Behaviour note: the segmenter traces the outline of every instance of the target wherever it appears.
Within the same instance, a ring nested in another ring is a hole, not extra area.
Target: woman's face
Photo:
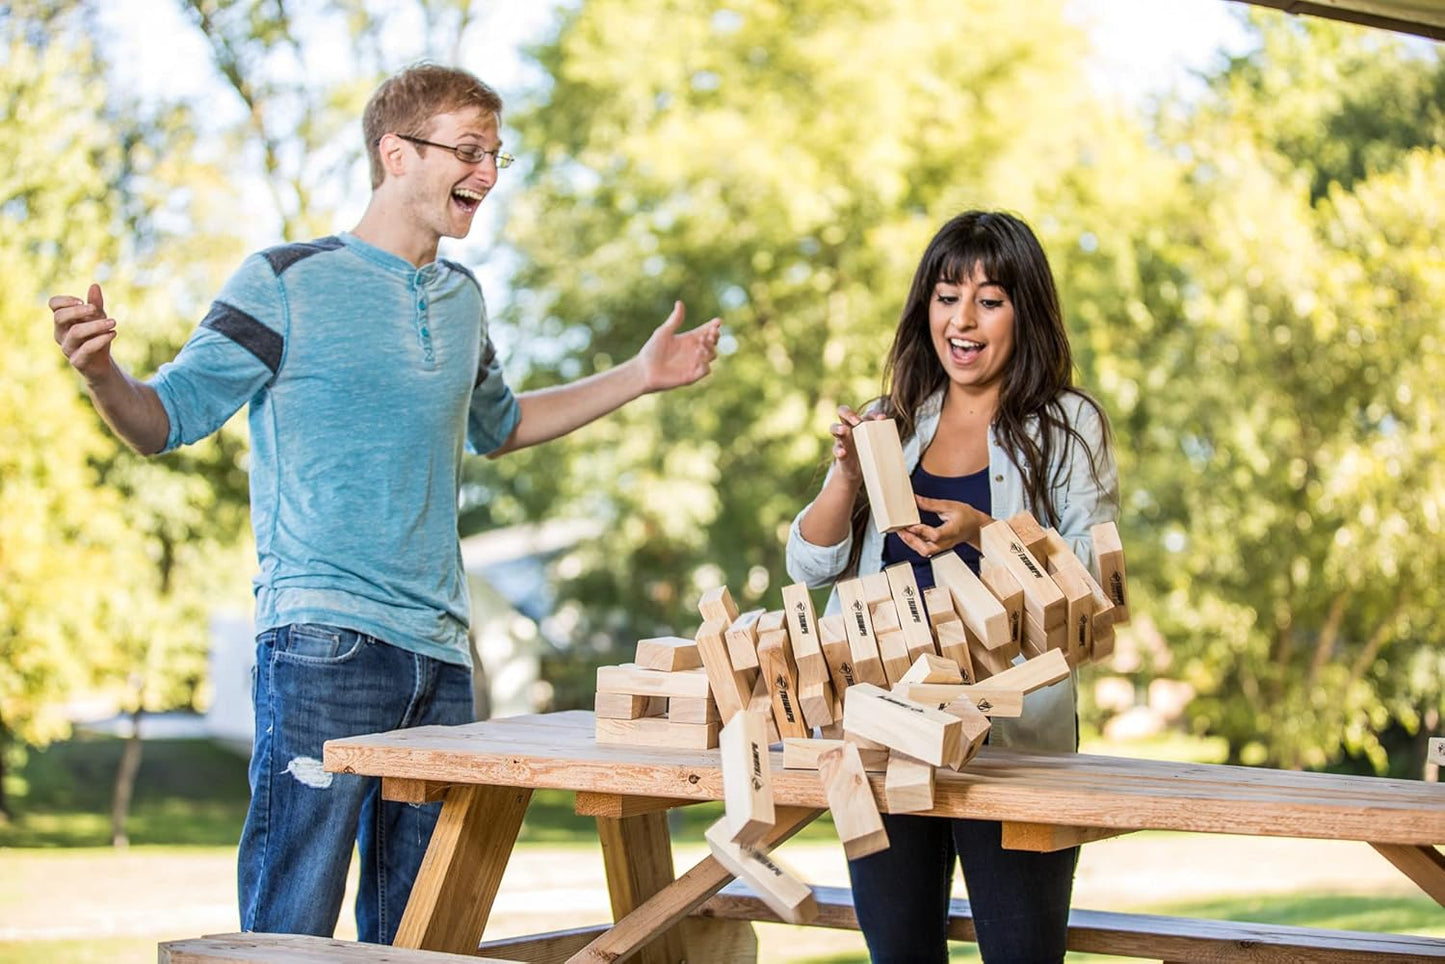
[[[1014,307],[1004,288],[983,276],[981,265],[975,264],[970,276],[955,283],[940,281],[935,284],[929,303],[930,331],[936,353],[952,384],[965,389],[997,388],[1014,349]]]

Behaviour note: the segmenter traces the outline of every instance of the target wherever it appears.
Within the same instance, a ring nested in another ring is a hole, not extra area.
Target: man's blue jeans
[[[381,800],[379,779],[323,771],[322,746],[329,739],[422,725],[467,723],[473,719],[469,671],[395,647],[373,637],[332,626],[305,623],[266,631],[258,636],[254,686],[255,738],[250,767],[251,799],[239,849],[240,918],[243,930],[332,936],[338,918],[354,843],[360,854],[360,883],[356,906],[357,931],[361,941],[391,944],[438,816],[440,804],[417,806]]]

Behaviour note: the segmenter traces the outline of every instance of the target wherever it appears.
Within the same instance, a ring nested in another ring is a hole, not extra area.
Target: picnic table
[[[714,959],[734,959],[746,940],[735,932],[750,919],[775,919],[743,889],[727,888],[732,876],[710,856],[675,879],[666,812],[674,807],[724,798],[717,750],[679,750],[596,743],[592,713],[572,711],[442,727],[423,727],[330,741],[323,760],[328,771],[379,776],[387,799],[414,802],[443,800],[443,811],[395,940],[398,947],[417,948],[518,959],[613,962],[638,953],[641,961],[704,960],[702,949],[684,950],[681,923],[697,924],[699,913],[718,929],[707,938]],[[932,815],[1002,820],[1005,846],[1048,851],[1141,829],[1348,840],[1370,845],[1445,907],[1445,858],[1436,847],[1445,840],[1445,786],[1415,781],[1074,754],[1041,754],[985,747],[962,772],[938,771]],[[577,813],[596,816],[616,924],[482,944],[488,917],[533,791],[544,787],[575,791]],[[1210,921],[1211,928],[1140,924],[1145,918],[1077,910],[1071,924],[1071,947],[1171,960],[1242,959],[1198,956],[1213,942],[1236,951],[1259,944],[1250,960],[1445,959],[1445,941],[1275,927],[1253,932]],[[785,769],[776,749],[770,758],[777,821],[765,844],[784,841],[828,807],[824,789],[815,771]],[[850,926],[847,891],[821,888],[821,926]],[[1281,956],[1268,956],[1273,935],[1280,935]],[[869,776],[881,803],[882,773]],[[950,932],[967,937],[967,925]]]

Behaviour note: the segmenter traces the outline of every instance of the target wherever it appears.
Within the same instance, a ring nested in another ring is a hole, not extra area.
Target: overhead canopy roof
[[[1244,0],[1251,3],[1297,14],[1306,14],[1418,35],[1439,41],[1445,39],[1445,0],[1315,0],[1311,3],[1300,0]]]

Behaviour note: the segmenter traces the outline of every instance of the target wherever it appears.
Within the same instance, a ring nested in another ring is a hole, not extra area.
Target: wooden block
[[[886,632],[901,631],[901,626],[896,607],[892,600],[888,599],[880,602],[870,604],[870,615],[875,635],[880,635]]]
[[[724,638],[726,624],[719,620],[709,620],[700,627],[696,639],[711,693],[718,707],[722,722],[726,723],[746,706],[751,692],[751,680],[733,669]]]
[[[595,742],[610,744],[621,744],[682,749],[710,749],[718,746],[719,723],[703,724],[674,723],[664,719],[650,718],[631,720],[596,718]]]
[[[862,587],[862,595],[870,609],[880,603],[891,600],[891,588],[886,573],[879,571],[858,577]]]
[[[715,700],[710,696],[704,699],[686,698],[669,698],[666,707],[666,716],[671,722],[699,723],[722,722]]]
[[[861,579],[851,579],[838,582],[836,586],[841,605],[845,632],[851,653],[853,676],[857,681],[884,685],[886,680],[872,627],[868,606],[864,597]]]
[[[835,700],[830,680],[825,680],[808,683],[799,682],[798,693],[798,703],[803,715],[805,726],[809,728],[822,727],[831,724],[834,719],[833,707]]]
[[[595,716],[604,718],[628,720],[650,717],[659,717],[665,715],[667,708],[667,699],[660,697],[654,697],[615,693],[596,693],[594,704]]]
[[[994,674],[1010,667],[1013,658],[1005,648],[989,649],[964,626],[966,641],[965,648],[971,660],[975,683],[982,683]],[[1025,645],[1028,644],[1027,618],[1025,624]]]
[[[1007,521],[1023,545],[1041,566],[1046,563],[1048,554],[1046,531],[1032,514],[1025,510],[1010,517]]]
[[[1091,659],[1096,662],[1100,662],[1111,657],[1115,647],[1115,633],[1112,617],[1115,610],[1111,605],[1110,610],[1105,612],[1096,612],[1093,618],[1093,643],[1091,655]]]
[[[1023,545],[1006,522],[994,522],[981,529],[981,541],[985,555],[1008,570],[1018,583],[1024,595],[1025,614],[1032,614],[1039,625],[1046,629],[1061,624],[1065,618],[1063,594],[1032,555]]]
[[[619,665],[598,667],[596,675],[596,692],[601,693],[612,693],[647,696],[698,698],[706,698],[709,691],[709,683],[706,671],[701,669],[676,672],[665,672],[641,668],[631,662]]]
[[[1428,762],[1441,766],[1445,766],[1445,737],[1435,737],[1428,740]]]
[[[956,620],[960,618],[953,604],[952,595],[946,587],[934,586],[923,591],[924,602],[931,628],[935,630],[939,623]]]
[[[800,690],[813,683],[828,681],[831,677],[821,646],[821,640],[811,596],[806,586],[800,582],[784,587],[782,594],[791,649],[797,670]]]
[[[740,615],[728,628],[725,633],[730,658],[735,669],[742,670],[757,670],[759,666],[756,652],[759,620],[766,610],[756,609]]]
[[[938,641],[938,647],[944,658],[952,660],[958,668],[963,682],[971,684],[977,681],[978,677],[968,640],[968,633],[961,620],[955,618],[935,625]]]
[[[775,822],[775,812],[772,791],[765,718],[759,714],[744,712],[736,715],[721,731],[719,738],[719,752],[723,774],[726,833],[726,840],[743,845],[751,845],[762,839]]]
[[[1023,591],[1008,570],[988,557],[981,559],[980,578],[983,583],[1000,602],[1008,617],[1013,654],[1017,654],[1022,643],[1024,603]]]
[[[1024,693],[1021,688],[1006,689],[993,687],[991,678],[987,683],[974,685],[938,683],[900,683],[891,691],[896,695],[915,702],[944,709],[959,698],[968,697],[984,716],[996,718],[1020,718],[1023,714]]]
[[[785,769],[797,769],[818,770],[821,755],[829,750],[841,747],[846,741],[842,739],[814,738],[789,738],[783,740],[783,765]],[[863,768],[867,771],[885,772],[889,751],[885,748],[870,748],[860,746],[856,744]]]
[[[847,640],[843,615],[823,616],[818,622],[820,642],[831,677],[835,698],[840,704],[846,689],[857,681],[853,670],[851,648]]]
[[[971,761],[985,741],[987,735],[991,728],[991,721],[984,713],[982,704],[976,703],[972,697],[961,696],[945,706],[942,711],[959,718],[961,727],[961,737],[959,749],[955,757],[949,764],[950,769],[958,770]]]
[[[1018,690],[1027,694],[1069,678],[1071,669],[1063,653],[1058,650],[1051,650],[1041,655],[1012,666],[996,674],[988,681],[988,685],[978,689],[1003,689]]]
[[[739,611],[727,587],[723,585],[705,592],[700,599],[698,607],[704,622],[721,621],[725,627],[730,625],[739,617]]]
[[[924,653],[936,653],[931,625],[927,617],[912,565],[905,562],[888,567],[884,571],[889,583],[893,601],[911,663]]]
[[[933,809],[935,768],[927,763],[897,752],[890,752],[886,772],[884,793],[887,810],[891,813],[912,813]]]
[[[863,683],[853,687],[845,706],[844,719],[845,730],[936,766],[945,765],[956,753],[960,736],[958,719],[935,708],[893,695],[875,685]]]
[[[1091,531],[1099,567],[1099,582],[1115,607],[1113,623],[1117,625],[1128,624],[1130,618],[1126,571],[1122,543],[1116,524],[1112,521],[1093,525]]]
[[[849,731],[845,728],[842,732],[841,739],[850,742],[859,747],[860,750],[874,750],[886,752],[889,748],[884,744]]]
[[[770,692],[773,719],[781,737],[804,737],[809,735],[809,728],[804,721],[798,694],[797,673],[788,645],[788,635],[782,615],[779,611],[775,627],[760,633],[757,652],[760,664],[760,678],[765,679]]]
[[[1069,630],[1067,623],[1062,621],[1046,630],[1038,624],[1033,614],[1026,610],[1024,621],[1024,644],[1021,650],[1026,658],[1031,658],[1051,649],[1064,649],[1068,646]]]
[[[819,758],[819,771],[833,816],[834,824],[850,861],[887,849],[889,842],[857,747],[845,741],[842,745],[825,751]]]
[[[781,610],[764,611],[757,624],[757,631],[759,638],[765,633],[787,632],[786,619],[786,613]]]
[[[1064,648],[1071,665],[1079,665],[1087,660],[1092,650],[1092,619],[1095,609],[1094,598],[1081,567],[1065,565],[1053,568],[1052,577],[1065,597],[1066,625],[1066,642]],[[1069,553],[1069,559],[1075,558]]]
[[[890,686],[901,679],[911,665],[905,639],[900,629],[878,634],[877,643],[885,675]]]
[[[636,649],[635,663],[642,668],[668,672],[682,671],[700,668],[702,664],[695,640],[680,637],[670,636],[639,640]]]
[[[726,820],[719,820],[705,831],[705,839],[714,858],[730,873],[747,884],[780,919],[791,924],[807,924],[817,918],[819,910],[812,889],[794,873],[763,852],[727,840]]]
[[[862,470],[865,488],[878,531],[889,532],[920,523],[920,517],[905,462],[896,423],[890,419],[865,419],[852,428],[852,437]]]
[[[747,711],[760,714],[765,718],[767,730],[767,738],[770,745],[779,740],[780,736],[776,723],[773,716],[771,691],[766,678],[760,673],[756,675],[754,686],[747,704]]]
[[[963,680],[957,662],[953,659],[923,653],[898,682],[903,683],[935,683],[962,684]]]
[[[937,584],[948,589],[952,595],[954,606],[967,627],[991,649],[1007,646],[1011,640],[1007,614],[1002,604],[983,584],[956,553],[948,552],[932,557],[931,565]]]

